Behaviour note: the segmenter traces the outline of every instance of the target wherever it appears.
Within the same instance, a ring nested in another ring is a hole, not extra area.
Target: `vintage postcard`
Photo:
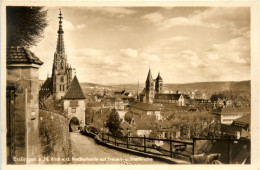
[[[84,169],[88,168],[105,169],[139,169],[144,168],[157,169],[161,168],[168,169],[213,169],[258,169],[259,104],[259,17],[257,1],[207,2],[202,1],[190,2],[143,1],[139,2],[123,1],[114,2],[104,1],[49,2],[45,1],[3,1],[1,5],[1,109],[2,152],[1,157],[2,169],[13,169],[18,167],[22,169],[37,168]]]

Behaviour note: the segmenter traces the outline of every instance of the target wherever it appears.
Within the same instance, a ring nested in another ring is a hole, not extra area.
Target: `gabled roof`
[[[22,47],[19,46],[15,47],[8,47],[7,50],[7,64],[35,64],[42,65],[43,63],[39,58],[35,56],[35,54],[25,47]]]
[[[245,108],[247,107],[241,108],[236,108],[230,107],[222,108],[224,107],[220,107],[218,108],[213,110],[213,113],[217,114],[226,115],[236,114],[241,115],[247,114],[251,113],[250,108]]]
[[[152,111],[159,111],[160,109],[160,107],[154,104],[144,103],[140,103],[142,102],[138,103],[135,103],[129,107],[132,107],[137,108],[141,110]]]
[[[76,76],[74,76],[74,77],[69,87],[69,88],[64,97],[64,99],[86,99],[86,97],[84,95],[78,80]]]
[[[155,94],[155,97],[153,98],[157,99],[161,99],[174,100],[178,100],[181,96],[183,94]]]

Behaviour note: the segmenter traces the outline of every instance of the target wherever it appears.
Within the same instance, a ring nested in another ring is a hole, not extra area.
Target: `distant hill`
[[[186,90],[184,91],[194,90],[211,91],[211,92],[214,91],[233,90],[250,90],[251,85],[251,81],[249,80],[250,81],[232,82],[200,82],[196,83],[178,84],[165,84],[165,88],[173,90],[173,91],[178,90]]]
[[[222,82],[200,82],[194,83],[176,84],[172,84],[168,83],[164,84],[164,88],[168,90],[177,91],[175,90],[187,91],[196,90],[214,92],[226,90],[250,90],[251,85],[251,81],[249,79],[248,81],[244,81],[236,82],[232,81]],[[92,87],[108,89],[114,90],[118,90],[119,91],[124,89],[124,87],[127,91],[131,91],[135,92],[137,88],[137,84],[126,84],[110,85],[106,85],[90,83],[81,83],[83,89],[86,88]],[[140,84],[139,87],[139,92],[143,91],[144,85],[145,84]]]

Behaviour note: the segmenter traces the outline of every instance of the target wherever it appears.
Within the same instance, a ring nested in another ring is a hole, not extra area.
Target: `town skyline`
[[[126,84],[135,84],[139,81],[141,85],[145,80],[150,66],[153,78],[160,72],[165,83],[173,83],[177,84],[198,82],[221,81],[239,81],[250,80],[250,12],[249,8],[241,7],[228,7],[214,8],[204,7],[200,8],[196,7],[177,7],[173,8],[151,7],[137,7],[133,8],[111,7],[102,8],[98,7],[61,7],[46,7],[48,14],[49,26],[45,29],[44,38],[31,50],[45,63],[39,71],[40,79],[45,80],[48,73],[51,74],[51,69],[57,41],[58,19],[59,9],[62,9],[63,19],[65,51],[69,62],[76,71],[77,76],[81,82],[85,82],[103,84],[118,84],[123,82]]]

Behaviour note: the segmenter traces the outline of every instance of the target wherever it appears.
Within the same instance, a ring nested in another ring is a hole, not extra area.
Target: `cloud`
[[[71,22],[64,19],[62,22],[64,23],[62,24],[63,26],[64,31],[65,30],[70,30],[68,31],[75,30],[75,27]]]
[[[135,13],[136,13],[136,11],[131,9],[120,7],[98,7],[94,8],[88,8],[90,11],[97,12],[103,15],[116,17],[122,18],[126,16],[131,15]]]
[[[149,54],[145,52],[142,52],[140,55],[142,58],[146,63],[153,62],[160,62],[161,61],[160,57],[154,54]]]
[[[121,49],[120,52],[123,56],[132,58],[136,58],[138,55],[138,51],[130,48],[126,49]]]
[[[197,17],[199,14],[196,15],[191,17],[176,17],[169,19],[165,20],[159,24],[160,28],[159,28],[162,32],[162,30],[166,30],[173,27],[180,26],[202,26],[206,27],[219,28],[219,25],[214,23],[207,24],[203,22],[202,21],[200,17]]]
[[[86,28],[88,27],[84,24],[79,24],[81,25],[77,25],[76,28],[79,29]]]
[[[64,19],[63,22],[62,26],[63,24],[63,29],[67,31],[73,31],[77,29],[81,29],[86,28],[88,27],[84,24],[80,24],[75,26],[69,21]]]
[[[190,39],[188,37],[182,36],[176,36],[169,38],[166,40],[171,41],[184,41]]]
[[[211,48],[207,50],[207,57],[212,60],[221,60],[221,62],[224,62],[232,64],[232,63],[235,64],[235,63],[240,64],[250,64],[250,43],[248,38],[244,37],[239,37],[228,40],[227,42],[226,42],[219,44],[213,44]]]
[[[180,55],[180,59],[181,59],[187,63],[188,64],[190,65],[187,67],[191,67],[195,68],[203,65],[202,61],[203,63],[203,60],[202,59],[198,57],[197,53],[191,50],[185,50],[181,52]]]
[[[118,68],[119,71],[131,71],[132,69],[132,67],[128,64],[120,66]]]
[[[200,11],[196,11],[192,14],[188,16],[182,16],[172,17],[170,18],[165,16],[160,12],[156,12],[144,15],[141,18],[146,20],[159,26],[159,30],[163,31],[178,26],[196,26],[207,27],[216,29],[220,29],[229,30],[232,34],[237,35],[239,35],[249,30],[250,30],[250,8],[244,7],[217,7],[215,8],[210,8]]]
[[[153,12],[155,13],[150,13],[142,16],[141,18],[151,22],[153,23],[157,23],[162,21],[164,19],[163,15],[159,12]]]

